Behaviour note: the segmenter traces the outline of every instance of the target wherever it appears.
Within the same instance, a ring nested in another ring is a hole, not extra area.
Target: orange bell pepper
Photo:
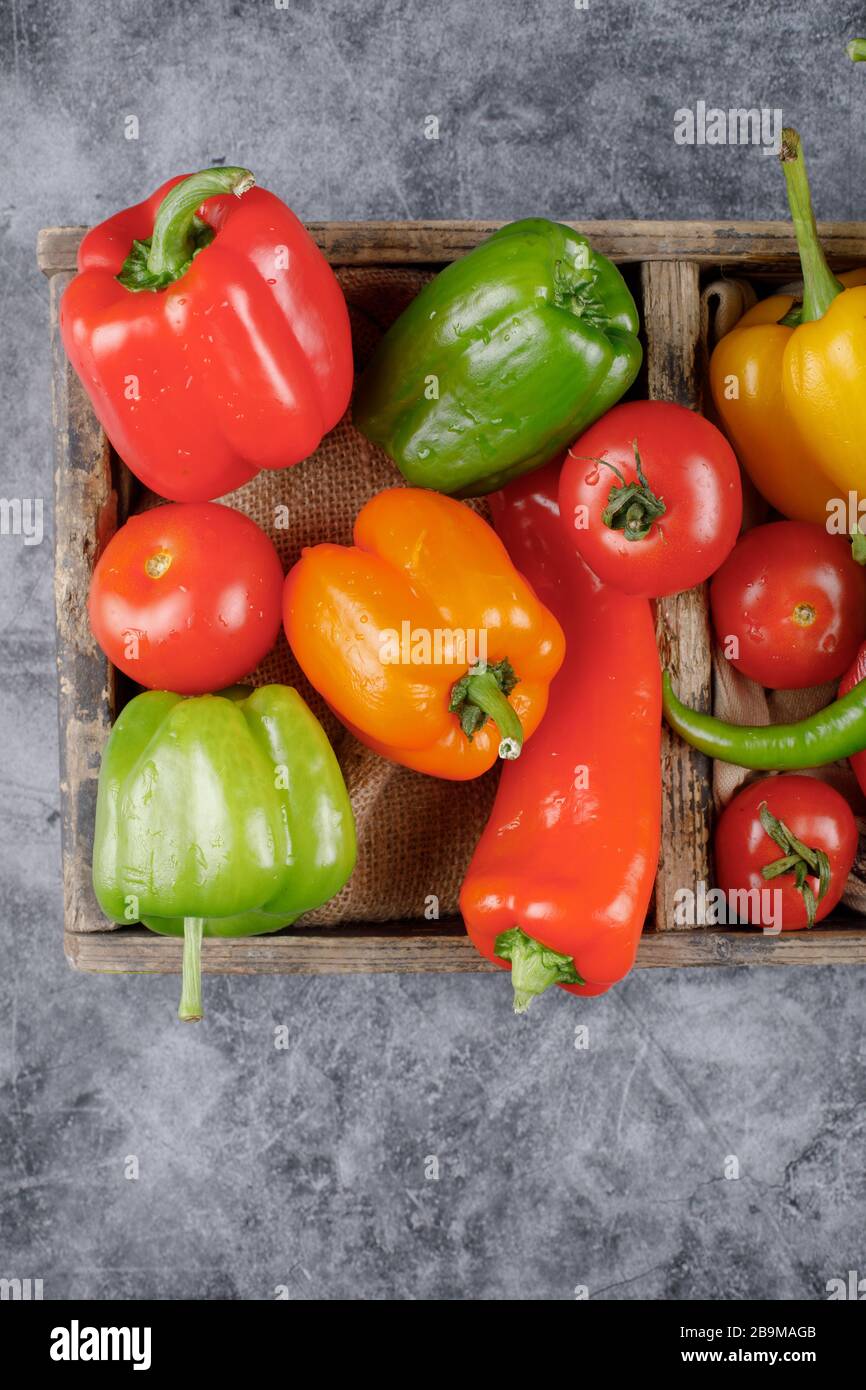
[[[848,503],[849,491],[866,497],[866,268],[833,276],[819,242],[799,139],[796,131],[783,131],[781,156],[804,278],[802,306],[789,294],[777,294],[753,307],[715,347],[710,364],[710,383],[714,404],[742,464],[761,494],[781,513],[790,518],[826,525],[834,507]]]
[[[387,758],[418,771],[453,780],[468,780],[485,772],[501,757],[514,758],[539,724],[546,709],[549,684],[564,659],[565,641],[561,627],[514,567],[502,542],[479,514],[457,500],[427,490],[396,488],[381,492],[365,505],[356,519],[352,548],[326,543],[305,550],[285,581],[283,612],[286,635],[303,672],[341,720],[364,743]]]

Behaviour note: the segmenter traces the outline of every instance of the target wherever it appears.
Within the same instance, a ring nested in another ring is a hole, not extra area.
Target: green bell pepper
[[[252,691],[238,686],[221,694],[190,698],[162,691],[142,692],[125,707],[113,727],[102,761],[98,789],[93,866],[94,892],[105,914],[118,924],[140,920],[154,932],[184,937],[182,996],[179,1017],[187,1022],[201,1018],[201,936],[245,936],[276,931],[337,894],[353,872],[356,848],[354,819],[340,768],[322,727],[295,690],[275,683]]]
[[[353,412],[354,424],[390,455],[410,483],[461,496],[486,494],[554,457],[618,400],[633,382],[643,361],[636,305],[619,270],[570,227],[543,219],[527,219],[503,227],[429,283],[386,333],[358,385]]]

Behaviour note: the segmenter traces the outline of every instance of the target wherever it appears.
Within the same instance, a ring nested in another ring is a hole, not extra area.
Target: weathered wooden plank
[[[300,929],[279,935],[237,939],[208,939],[203,944],[204,973],[235,974],[491,973],[499,968],[479,955],[458,923],[444,921],[434,928],[400,927],[334,928],[316,931]],[[821,926],[813,930],[766,936],[756,930],[701,930],[689,932],[645,932],[639,947],[637,968],[664,968],[757,965],[825,965],[866,964],[866,935],[860,928]],[[180,940],[158,936],[139,928],[124,928],[107,934],[65,934],[65,950],[70,965],[79,970],[102,973],[179,973],[182,948]]]
[[[630,221],[574,221],[569,224],[589,236],[597,250],[622,263],[677,260],[694,262],[700,265],[747,264],[756,269],[792,272],[798,264],[793,230],[788,222]],[[308,222],[308,229],[334,265],[398,265],[448,262],[466,253],[502,224],[495,221],[461,221],[351,222]],[[37,246],[38,263],[46,274],[75,269],[77,249],[86,227],[56,227],[40,230]],[[819,224],[822,240],[833,265],[839,270],[866,260],[866,222]]]
[[[100,547],[116,527],[116,503],[108,444],[94,417],[88,399],[66,357],[58,329],[59,299],[71,275],[63,271],[52,277],[50,299],[53,357],[52,389],[55,441],[55,593],[61,798],[61,831],[65,922],[68,930],[89,931],[104,929],[105,923],[92,892],[91,856],[99,757],[110,727],[110,713],[113,700],[113,670],[91,635],[86,608],[90,577]]]
[[[673,735],[665,725],[662,731],[662,828],[660,861],[655,894],[656,928],[660,932],[676,929],[674,914],[675,895],[679,889],[695,889],[697,882],[710,883],[709,849],[712,807],[710,761]],[[693,262],[663,262],[652,260],[642,266],[643,315],[647,342],[647,377],[649,398],[675,402],[697,411],[701,404],[701,384],[699,368],[700,313],[699,266]],[[663,666],[672,671],[680,696],[691,706],[709,710],[711,698],[712,659],[706,585],[656,602],[657,641]]]

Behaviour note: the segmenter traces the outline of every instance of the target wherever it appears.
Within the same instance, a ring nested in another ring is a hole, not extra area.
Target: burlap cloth
[[[419,924],[457,913],[459,889],[470,858],[492,807],[499,769],[468,783],[448,782],[394,765],[359,744],[343,727],[303,676],[282,632],[275,647],[256,672],[252,683],[281,682],[296,687],[321,721],[335,748],[353,805],[358,835],[358,857],[355,872],[343,891],[323,907],[302,917],[301,924],[318,925],[419,920]],[[251,483],[221,499],[251,516],[274,541],[286,572],[295,562],[303,547],[325,541],[351,545],[353,522],[364,503],[382,489],[404,483],[392,461],[351,425],[351,411],[308,460],[285,470],[261,472]],[[336,272],[349,305],[357,369],[361,368],[384,331],[431,276],[420,271],[355,268]]]
[[[818,711],[836,696],[837,683],[796,691],[768,691],[741,675],[716,649],[713,673],[714,713],[720,718],[734,723],[759,725],[796,721]],[[756,300],[754,288],[747,282],[738,280],[720,280],[708,286],[702,294],[701,334],[705,368],[714,344],[729,331]],[[858,857],[843,896],[844,903],[860,913],[866,912],[866,804],[849,764],[846,760],[809,773],[832,784],[849,802],[856,815],[860,834]],[[761,775],[731,764],[715,762],[713,766],[713,792],[716,809],[724,807],[740,787]],[[746,525],[756,524],[769,518],[769,509],[756,494],[748,479],[744,479],[744,512]],[[786,287],[796,292],[800,285]],[[713,415],[710,402],[706,413]]]

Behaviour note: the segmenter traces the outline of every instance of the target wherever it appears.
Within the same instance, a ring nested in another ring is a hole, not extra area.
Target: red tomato
[[[758,526],[744,535],[713,579],[710,590],[713,622],[723,653],[741,673],[771,689],[801,689],[837,679],[849,665],[866,633],[866,571],[852,559],[850,543],[841,535],[831,535],[820,525],[788,520]]]
[[[679,405],[661,402],[630,402],[614,407],[576,441],[567,454],[560,477],[559,510],[580,555],[598,577],[624,592],[656,598],[690,588],[712,575],[734,546],[742,521],[742,487],[736,456],[722,434],[706,419]],[[639,455],[642,478],[638,476],[636,450]]]
[[[853,687],[866,677],[866,642],[859,649],[851,666],[843,676],[839,686],[838,695],[842,696],[848,693]],[[861,788],[866,795],[866,750],[850,757],[849,762]]]
[[[133,517],[113,536],[94,569],[88,603],[92,633],[110,661],[142,686],[187,694],[209,693],[231,685],[253,670],[274,644],[281,622],[282,567],[272,542],[249,517],[218,503],[165,504]]]
[[[807,894],[797,888],[796,865],[777,877],[765,878],[761,870],[784,857],[787,851],[773,839],[761,821],[760,808],[765,803],[772,817],[811,851],[819,850],[826,856],[830,885],[820,898],[819,878],[808,865],[804,881],[817,905],[815,921],[823,920],[839,902],[855,858],[859,836],[854,816],[846,800],[829,784],[797,773],[763,778],[748,785],[734,797],[719,818],[715,834],[716,882],[726,894],[736,890],[778,889],[782,897],[774,899],[766,898],[762,909],[756,896],[750,900],[748,912],[738,912],[737,920],[766,927],[781,924],[783,930],[798,930],[808,925]]]

